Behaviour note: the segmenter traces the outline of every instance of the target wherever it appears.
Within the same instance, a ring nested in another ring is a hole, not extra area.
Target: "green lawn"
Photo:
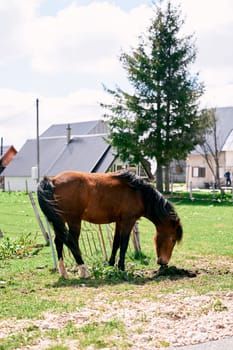
[[[135,301],[145,297],[155,301],[158,294],[176,292],[182,290],[192,293],[205,294],[209,292],[232,291],[233,287],[232,273],[233,269],[233,209],[231,201],[218,201],[208,198],[206,200],[172,199],[183,224],[184,236],[182,243],[175,247],[170,264],[185,269],[197,272],[197,278],[179,278],[173,279],[168,276],[162,276],[158,278],[151,278],[152,272],[158,268],[155,262],[155,255],[153,237],[155,229],[152,224],[145,219],[139,221],[141,247],[144,255],[141,260],[133,260],[133,246],[131,242],[127,257],[127,272],[123,275],[116,270],[105,265],[102,251],[98,247],[97,232],[92,234],[83,232],[83,236],[88,235],[89,244],[85,239],[85,246],[81,245],[85,261],[89,266],[91,278],[85,280],[78,278],[77,274],[71,272],[67,280],[60,278],[58,274],[53,268],[53,261],[50,246],[45,246],[45,241],[35,217],[28,195],[23,193],[6,193],[0,192],[0,228],[3,233],[4,237],[0,239],[0,311],[0,321],[6,319],[38,319],[43,318],[44,312],[56,313],[69,312],[83,308],[91,301],[96,298],[96,293],[106,294],[106,303],[113,303],[115,299],[125,298],[125,292],[129,292],[127,297]],[[31,343],[40,336],[40,330],[33,330],[26,340],[19,338],[9,337],[0,342],[0,350],[11,349]],[[107,333],[113,328],[122,330],[122,324],[115,320],[105,325]],[[73,261],[66,250],[65,260],[69,268]],[[3,255],[4,248],[9,253],[16,251],[11,258]],[[64,332],[72,333],[72,325],[70,325]],[[82,329],[82,333],[89,332],[90,326]],[[55,338],[59,336],[51,332],[50,336]],[[109,255],[109,244],[106,240],[106,246]],[[92,245],[95,239],[97,248]],[[68,336],[60,333],[59,337]],[[101,324],[99,332],[103,331]],[[88,345],[83,345],[82,350]],[[122,350],[125,344],[121,344]]]

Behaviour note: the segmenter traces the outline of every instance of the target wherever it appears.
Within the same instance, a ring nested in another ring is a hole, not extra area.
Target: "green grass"
[[[79,328],[78,333],[80,341],[80,346],[83,348],[90,346],[94,344],[97,349],[109,348],[116,347],[123,349],[128,345],[122,340],[122,336],[126,331],[123,323],[118,320],[114,319],[109,321],[104,322],[94,322],[83,326]]]
[[[232,271],[233,255],[233,227],[232,204],[229,198],[224,199],[218,201],[210,197],[191,200],[180,196],[172,200],[182,221],[184,232],[184,238],[181,244],[175,247],[170,264],[197,272],[197,278],[179,278],[173,279],[168,276],[162,276],[158,278],[151,278],[151,274],[156,268],[153,237],[155,229],[153,225],[145,219],[139,220],[140,238],[143,256],[135,261],[133,247],[131,243],[126,260],[126,273],[121,273],[117,269],[105,265],[102,251],[91,246],[92,255],[87,240],[85,248],[84,259],[90,268],[91,278],[85,280],[78,277],[76,273],[70,272],[70,277],[66,280],[62,278],[54,271],[51,247],[46,246],[44,239],[34,215],[28,195],[21,193],[6,193],[0,192],[0,228],[4,236],[0,241],[0,322],[4,320],[44,320],[46,313],[55,314],[78,312],[91,306],[98,297],[103,298],[106,305],[113,305],[116,300],[120,304],[127,300],[136,303],[145,297],[150,300],[157,300],[158,295],[172,293],[182,290],[190,293],[205,294],[210,292],[215,293],[232,291],[233,287]],[[72,339],[77,341],[80,349],[86,349],[94,344],[95,348],[119,348],[126,349],[130,348],[127,338],[124,324],[119,319],[111,319],[103,322],[91,320],[82,324],[82,319],[78,327],[71,321],[67,322],[63,327],[44,330],[40,329],[34,325],[28,326],[16,334],[9,334],[0,339],[0,350],[13,349],[36,343],[43,336],[47,336],[56,343],[47,349],[62,350],[69,349],[63,340]],[[68,267],[72,265],[73,261],[66,250],[65,261]],[[216,298],[215,309],[223,307],[220,300]],[[89,235],[90,242],[96,236]],[[109,255],[110,248],[106,247]]]

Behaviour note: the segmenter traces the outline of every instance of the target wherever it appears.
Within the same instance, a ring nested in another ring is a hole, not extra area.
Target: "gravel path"
[[[79,312],[56,314],[52,314],[46,313],[43,320],[5,320],[0,322],[0,344],[2,339],[13,334],[16,335],[29,327],[40,329],[42,336],[35,345],[27,346],[19,349],[44,350],[50,346],[54,345],[54,341],[47,336],[48,330],[61,330],[71,321],[77,328],[95,322],[100,323],[115,320],[121,321],[124,325],[125,332],[122,336],[125,342],[129,344],[128,349],[135,350],[143,350],[160,349],[164,347],[175,347],[206,342],[212,340],[217,340],[229,337],[233,337],[233,292],[208,294],[203,296],[193,295],[185,295],[184,290],[174,294],[158,295],[156,301],[152,301],[146,298],[146,297],[138,302],[130,301],[130,290],[122,293],[121,297],[114,301],[108,302],[109,295],[103,292],[98,293],[95,300],[81,308]],[[67,345],[70,350],[78,349],[78,340],[67,341]],[[89,346],[87,350],[92,350],[96,347]],[[113,349],[119,349],[119,347],[114,347]]]

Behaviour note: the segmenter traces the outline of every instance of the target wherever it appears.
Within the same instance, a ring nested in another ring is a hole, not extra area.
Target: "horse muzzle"
[[[162,266],[169,264],[168,263],[168,259],[165,259],[161,257],[160,256],[157,260],[157,264],[161,265]]]

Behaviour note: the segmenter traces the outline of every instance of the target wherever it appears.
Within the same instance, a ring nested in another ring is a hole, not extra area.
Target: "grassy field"
[[[37,222],[28,195],[23,193],[6,193],[0,192],[0,229],[4,236],[0,240],[0,320],[24,320],[43,319],[45,314],[58,314],[82,310],[97,297],[98,293],[105,296],[105,303],[112,305],[114,301],[129,298],[130,301],[135,302],[145,297],[152,301],[162,294],[176,293],[180,290],[201,295],[223,291],[233,291],[232,269],[233,265],[233,205],[230,200],[222,200],[207,196],[191,201],[186,198],[177,198],[172,200],[182,221],[184,232],[183,242],[175,248],[170,264],[180,268],[187,269],[197,273],[197,277],[193,278],[164,276],[154,277],[152,272],[157,269],[153,242],[154,226],[145,219],[140,219],[139,224],[141,245],[144,255],[141,260],[134,260],[132,244],[127,255],[127,271],[123,274],[116,269],[106,266],[102,252],[92,247],[92,255],[87,241],[85,245],[84,258],[89,267],[91,277],[87,280],[79,279],[76,273],[71,272],[68,280],[59,277],[53,266],[51,247],[45,245],[45,241]],[[61,338],[78,338],[80,349],[87,349],[91,344],[95,344],[95,348],[114,347],[110,342],[101,343],[101,334],[116,332],[124,333],[124,325],[118,320],[114,319],[109,322],[96,325],[90,324],[84,326],[77,330],[71,322],[60,330],[46,329],[46,335],[60,344],[46,349],[69,349],[62,344]],[[35,343],[41,336],[41,330],[37,327],[28,326],[16,335],[10,333],[0,339],[0,350],[21,348],[26,345]],[[70,267],[73,262],[67,251],[65,260]],[[128,344],[117,343],[118,348],[126,349]],[[93,240],[93,236],[89,236],[89,240]]]

